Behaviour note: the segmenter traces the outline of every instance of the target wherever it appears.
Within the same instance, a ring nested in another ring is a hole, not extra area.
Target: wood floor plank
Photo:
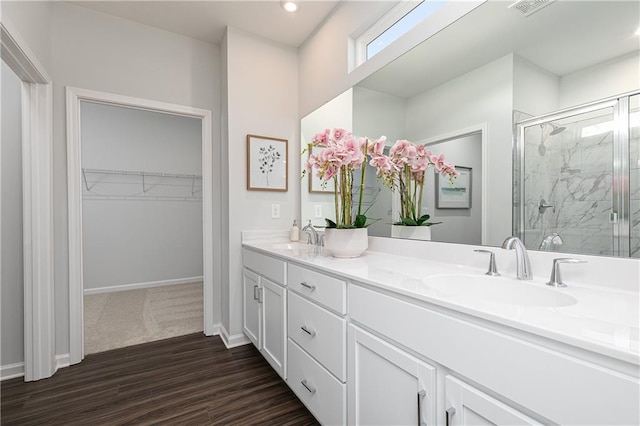
[[[206,337],[199,333],[88,355],[82,363],[61,370],[49,379],[26,383],[21,378],[4,381],[0,386],[0,421],[2,425],[164,425],[315,425],[319,424],[253,346],[249,345],[227,350],[219,337]]]

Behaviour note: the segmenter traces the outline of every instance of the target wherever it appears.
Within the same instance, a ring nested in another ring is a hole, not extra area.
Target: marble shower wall
[[[525,134],[525,173],[524,177],[525,241],[528,248],[536,249],[544,237],[554,232],[561,236],[564,242],[559,251],[598,255],[613,255],[613,225],[609,223],[609,215],[612,209],[613,132],[609,131],[591,136],[583,136],[583,129],[611,121],[613,115],[599,112],[563,120],[553,123],[566,129],[552,136],[553,127],[549,124],[528,128]],[[538,206],[541,199],[554,206],[539,214]]]

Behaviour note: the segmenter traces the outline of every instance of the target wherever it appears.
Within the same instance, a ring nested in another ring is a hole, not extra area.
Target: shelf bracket
[[[83,167],[82,172],[83,180],[85,185],[86,191],[90,191],[90,190],[93,186],[90,188],[88,185],[87,179],[86,176],[85,170]]]

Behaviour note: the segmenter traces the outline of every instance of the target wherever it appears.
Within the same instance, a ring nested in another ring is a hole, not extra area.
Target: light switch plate
[[[322,218],[322,206],[320,205],[314,205],[314,217],[317,218]]]
[[[280,218],[280,204],[272,204],[271,209],[271,217],[274,218]]]

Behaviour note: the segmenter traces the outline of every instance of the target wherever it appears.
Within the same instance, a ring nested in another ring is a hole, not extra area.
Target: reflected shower
[[[540,124],[541,128],[541,141],[538,147],[538,153],[543,157],[546,153],[547,148],[544,144],[544,125],[548,125],[552,127],[552,131],[548,135],[551,136],[556,135],[564,131],[567,128],[562,126],[558,126],[551,122],[545,123]]]

